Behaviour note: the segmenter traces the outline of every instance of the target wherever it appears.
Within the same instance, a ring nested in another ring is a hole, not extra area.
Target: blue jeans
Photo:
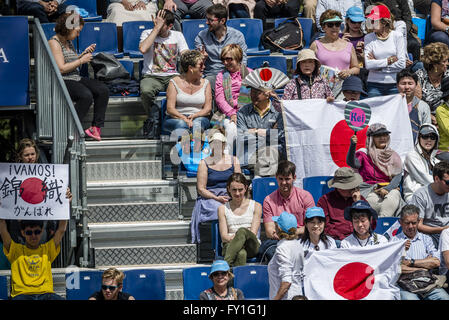
[[[40,23],[47,23],[51,21],[54,21],[61,15],[66,12],[67,5],[63,4],[58,5],[57,11],[48,17],[47,13],[46,13],[43,6],[37,2],[23,1],[17,3],[17,9],[18,15],[27,15],[32,16],[39,19]],[[45,0],[43,1],[47,2],[50,0]]]
[[[395,94],[399,93],[398,92],[398,91],[396,83],[389,84],[388,82],[387,84],[381,83],[367,82],[367,94],[368,98],[380,96],[385,96]]]
[[[64,298],[54,293],[46,293],[42,294],[23,294],[16,296],[10,300],[65,300]]]
[[[401,300],[449,300],[449,294],[442,288],[435,288],[429,293],[425,296],[415,294],[404,290],[400,289]]]
[[[432,30],[432,32],[429,38],[428,42],[431,43],[436,42],[440,42],[444,43],[449,46],[449,35],[445,32]]]
[[[193,127],[189,128],[186,122],[180,119],[176,119],[169,116],[166,116],[166,117],[162,125],[162,131],[165,132],[170,133],[174,131],[174,130],[181,131],[177,129],[181,129],[189,131],[190,133],[200,127],[203,130],[207,130],[210,126],[210,122],[208,118],[204,117],[199,117],[194,119],[193,122]]]

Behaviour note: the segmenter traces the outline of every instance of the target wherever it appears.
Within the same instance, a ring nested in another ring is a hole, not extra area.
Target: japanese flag
[[[288,160],[296,164],[297,185],[302,186],[303,177],[318,176],[333,176],[336,169],[347,165],[346,158],[350,144],[350,140],[354,133],[345,119],[345,110],[349,102],[341,101],[333,103],[328,103],[323,99],[308,99],[306,100],[282,100],[283,116]],[[363,125],[355,119],[352,123],[356,125],[362,125],[356,135],[358,140],[356,149],[365,148],[366,132],[370,124],[377,123],[383,123],[391,133],[391,140],[390,147],[400,155],[403,161],[408,152],[413,150],[414,144],[408,110],[405,98],[398,94],[382,97],[377,97],[350,102],[350,106],[364,110],[368,109],[370,113]],[[351,125],[351,117],[347,120]]]
[[[395,286],[401,271],[400,262],[406,241],[399,241],[365,247],[332,249],[314,252],[312,256],[306,260],[304,269],[305,277],[304,281],[305,293],[308,299],[313,300],[400,300],[399,287]]]
[[[402,229],[400,224],[398,219],[398,221],[396,221],[387,229],[383,235],[389,239],[390,240],[398,234],[402,232]]]

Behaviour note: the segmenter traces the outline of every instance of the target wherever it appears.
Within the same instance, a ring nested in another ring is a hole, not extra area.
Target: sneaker
[[[101,134],[101,129],[93,126],[85,130],[85,133],[90,137],[98,141],[101,141],[100,132]]]

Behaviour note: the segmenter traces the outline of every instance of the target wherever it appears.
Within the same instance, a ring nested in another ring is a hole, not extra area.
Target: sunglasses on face
[[[218,271],[214,273],[213,276],[216,277],[223,276],[223,277],[227,275],[227,272],[222,272]]]
[[[107,285],[103,285],[101,286],[102,290],[106,290],[105,291],[109,289],[110,291],[114,291],[119,287],[117,286]]]
[[[350,20],[349,21],[353,24],[360,24],[363,22],[357,22]]]
[[[435,140],[438,138],[434,135],[430,134],[431,135],[422,135],[421,138],[425,140],[429,139],[431,140]]]
[[[330,22],[325,24],[330,28],[336,27],[340,28],[341,24],[341,22]]]
[[[221,59],[223,60],[221,61],[226,62],[230,62],[234,60],[232,57],[225,57]]]
[[[37,230],[32,231],[34,230],[29,230],[25,231],[25,235],[30,236],[32,236],[34,233],[34,235],[38,235],[41,234],[42,230],[36,229]]]

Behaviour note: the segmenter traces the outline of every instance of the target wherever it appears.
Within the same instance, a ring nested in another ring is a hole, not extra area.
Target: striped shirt
[[[69,45],[68,47],[64,46],[56,36],[55,36],[50,39],[58,41],[57,42],[60,44],[65,63],[69,63],[78,59],[78,55],[76,53],[73,45],[71,41],[68,41]],[[61,75],[64,80],[72,80],[77,81],[81,80],[81,76],[80,76],[78,68],[74,68],[76,69]]]
[[[405,253],[405,259],[409,260],[410,259],[415,259],[415,260],[427,258],[430,254],[433,257],[440,259],[439,251],[435,247],[433,241],[431,237],[422,233],[418,232],[412,240],[411,238],[411,244],[409,249]],[[402,232],[391,239],[393,241],[401,241],[410,239]]]

